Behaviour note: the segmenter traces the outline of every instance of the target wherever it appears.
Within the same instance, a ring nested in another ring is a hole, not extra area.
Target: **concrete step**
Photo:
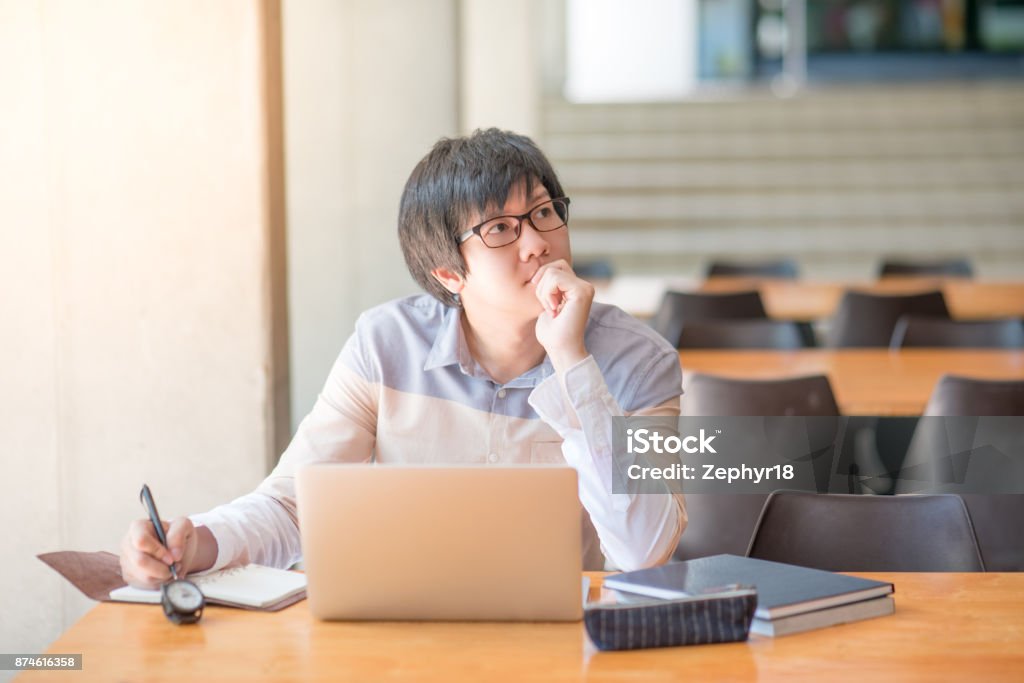
[[[872,220],[876,222],[909,218],[932,218],[944,220],[954,217],[969,221],[982,218],[1024,224],[1024,192],[1009,188],[1005,190],[971,189],[948,193],[907,190],[880,192],[866,191],[766,193],[730,193],[717,196],[670,194],[621,194],[613,196],[581,190],[573,193],[572,223],[612,227],[633,222],[675,224],[691,223],[711,219],[722,221],[745,221],[790,219],[827,221]]]
[[[947,130],[959,128],[1020,128],[1024,123],[1024,100],[1017,102],[996,102],[979,104],[957,101],[941,106],[924,106],[907,109],[899,107],[897,103],[875,107],[847,106],[843,108],[811,106],[785,107],[764,107],[758,111],[732,107],[724,108],[695,105],[688,109],[666,108],[610,110],[593,110],[586,108],[548,112],[543,126],[549,135],[637,132],[773,132],[797,129],[823,131],[857,131],[886,130],[895,128],[915,130]]]
[[[599,192],[603,193],[640,192],[656,193],[665,191],[687,193],[706,191],[748,191],[756,189],[797,189],[811,191],[826,189],[932,188],[944,191],[983,187],[1016,188],[1019,192],[1024,174],[1024,158],[961,157],[952,162],[944,159],[886,159],[869,162],[859,160],[797,161],[785,159],[754,161],[723,160],[719,161],[594,161],[588,162],[566,161],[556,164],[560,179],[571,192]]]
[[[724,133],[711,135],[695,133],[647,133],[546,135],[545,149],[557,167],[565,162],[618,160],[641,161],[691,160],[798,160],[955,159],[961,156],[1024,160],[1024,126],[1018,129],[994,130],[955,130],[944,132],[914,130],[904,131],[885,130],[871,133],[842,131],[824,132],[793,130],[769,135],[760,133]]]
[[[812,84],[788,97],[780,97],[769,87],[757,85],[698,89],[681,100],[650,102],[575,103],[558,97],[547,98],[542,104],[547,111],[556,111],[561,108],[623,109],[632,108],[646,109],[651,107],[684,108],[694,104],[725,107],[749,103],[760,106],[782,106],[811,104],[830,105],[857,104],[868,106],[884,105],[896,99],[908,105],[955,101],[965,98],[981,103],[995,101],[1018,101],[1024,99],[1024,82],[1005,79],[968,81],[955,80],[927,83],[845,83],[836,85]]]
[[[694,98],[683,102],[640,104],[574,104],[559,100],[546,101],[542,121],[546,133],[697,130],[714,132],[724,130],[847,129],[871,129],[896,127],[945,128],[960,126],[984,127],[1019,126],[1024,115],[1024,85],[1008,82],[987,84],[953,84],[937,86],[874,87],[810,90],[792,98],[780,99],[766,91],[742,90],[709,98]]]
[[[784,101],[763,92],[746,91],[681,103],[658,104],[574,105],[559,101],[546,103],[542,141],[573,200],[570,233],[576,258],[610,258],[620,272],[698,272],[711,257],[797,257],[807,273],[832,274],[872,271],[880,255],[962,255],[972,259],[982,274],[1024,277],[1024,86],[1005,82],[896,87],[859,87],[810,91]]]
[[[933,250],[923,251],[919,248],[894,249],[890,247],[882,251],[865,250],[855,253],[841,253],[827,248],[805,250],[796,255],[801,275],[809,280],[863,280],[875,277],[881,255],[910,258],[933,257],[968,257],[974,266],[976,274],[980,279],[996,279],[1019,280],[1024,277],[1020,259],[999,249],[947,250]],[[763,258],[773,256],[795,256],[789,253],[773,251],[769,249],[739,252],[726,246],[704,250],[664,251],[653,253],[638,253],[625,251],[612,253],[586,253],[574,248],[574,256],[581,261],[593,258],[601,258],[611,262],[617,274],[655,274],[698,278],[703,276],[709,260],[716,258]]]
[[[1007,254],[1024,252],[1024,231],[1005,221],[974,222],[969,227],[963,224],[907,223],[896,229],[889,223],[866,223],[853,227],[839,225],[805,226],[793,225],[772,227],[769,233],[760,222],[669,230],[635,228],[623,225],[616,231],[594,231],[571,226],[571,238],[574,255],[578,258],[594,255],[727,254],[738,257],[799,256],[809,254],[839,254],[844,259],[853,256],[905,253],[915,254],[926,253],[967,254],[985,252]]]

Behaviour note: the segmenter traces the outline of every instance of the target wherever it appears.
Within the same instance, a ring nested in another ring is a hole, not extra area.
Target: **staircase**
[[[708,258],[796,257],[808,278],[872,277],[880,255],[931,257],[967,255],[982,277],[1024,277],[1024,82],[1004,81],[951,84],[850,86],[811,90],[785,101],[765,91],[746,91],[676,103],[650,104],[575,105],[562,101],[548,101],[543,112],[542,142],[573,201],[571,224],[575,259],[609,258],[618,272],[698,275]]]

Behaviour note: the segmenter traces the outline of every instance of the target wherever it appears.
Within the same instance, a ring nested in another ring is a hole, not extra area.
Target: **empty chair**
[[[685,384],[685,391],[682,398],[682,414],[688,416],[836,416],[840,414],[829,380],[824,374],[773,380],[748,380],[727,378],[704,374],[695,374]]]
[[[751,557],[832,571],[890,571],[945,572],[985,571],[984,565],[969,515],[964,503],[958,496],[940,495],[872,496],[868,495],[816,494],[792,491],[775,491],[766,502],[747,553]]]
[[[578,277],[588,280],[610,280],[614,274],[614,269],[610,261],[602,259],[587,261],[574,261],[572,267]]]
[[[684,498],[689,521],[674,554],[674,559],[685,560],[720,554],[744,555],[750,543],[750,539],[766,499],[767,494],[744,494],[688,493]]]
[[[961,496],[972,520],[981,554],[987,570],[997,572],[1024,571],[1024,542],[1019,522],[1024,516],[1024,494],[962,494]]]
[[[714,261],[709,264],[706,277],[742,277],[763,278],[794,279],[798,278],[798,265],[791,259],[782,259],[778,260],[749,262],[723,261]]]
[[[838,417],[839,410],[827,378],[823,376],[811,376],[780,380],[762,381],[733,380],[706,375],[695,375],[688,384],[683,399],[683,415],[750,415],[781,416],[790,415]],[[743,555],[746,551],[767,494],[705,494],[686,494],[686,504],[689,521],[674,556],[682,560],[724,553]],[[829,442],[829,435],[824,435],[822,442]]]
[[[974,272],[968,259],[958,258],[945,260],[927,261],[918,261],[891,259],[884,260],[880,266],[879,277],[898,276],[933,276],[972,277]]]
[[[856,291],[847,291],[843,294],[832,321],[828,344],[833,347],[889,347],[897,321],[904,315],[914,315],[949,319],[949,313],[941,291],[904,295],[880,295]]]
[[[1024,349],[1024,323],[1019,319],[957,321],[944,319],[915,316],[902,316],[896,324],[890,344],[890,348],[896,349],[904,347],[946,347]]]
[[[788,350],[813,347],[813,330],[795,322],[764,319],[736,320],[685,322],[677,345],[679,349],[691,348],[744,349],[773,349]]]
[[[674,346],[678,346],[679,339],[685,322],[725,319],[767,318],[767,316],[760,294],[756,291],[748,291],[722,294],[667,291],[651,323],[652,327]]]
[[[936,385],[923,414],[933,416],[1024,416],[1024,380],[987,380],[948,375],[942,375]]]
[[[925,416],[975,416],[979,419],[972,424],[945,425],[933,420],[924,419],[919,422],[905,468],[909,472],[915,472],[914,468],[926,467],[924,476],[917,474],[899,479],[897,490],[913,490],[918,480],[939,481],[949,466],[949,451],[958,452],[975,445],[994,445],[1013,459],[1009,464],[1015,470],[1008,472],[1006,462],[988,460],[984,452],[976,453],[968,462],[968,482],[979,482],[984,490],[997,490],[999,482],[1010,487],[1019,486],[1024,437],[1018,425],[1007,421],[1005,417],[1024,416],[1024,381],[992,381],[945,375],[937,383],[925,411]],[[986,568],[990,571],[1024,571],[1024,534],[1020,527],[1024,514],[1024,494],[970,492],[961,495],[971,517]],[[950,443],[950,432],[962,431],[968,426],[973,434],[970,444]]]

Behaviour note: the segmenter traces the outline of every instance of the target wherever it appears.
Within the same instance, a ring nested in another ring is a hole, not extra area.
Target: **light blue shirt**
[[[627,415],[678,415],[682,377],[677,352],[655,332],[617,308],[594,302],[583,339],[590,356],[564,373],[564,393],[549,359],[505,384],[495,383],[470,355],[460,323],[460,309],[448,307],[426,294],[392,301],[364,312],[337,360],[311,413],[305,418],[277,466],[255,492],[191,519],[210,528],[219,545],[215,568],[249,562],[288,567],[301,557],[293,480],[297,467],[316,462],[462,463],[566,463],[578,470],[585,568],[604,568],[602,552],[615,567],[630,569],[662,563],[670,557],[687,522],[682,496],[612,494],[612,417]]]

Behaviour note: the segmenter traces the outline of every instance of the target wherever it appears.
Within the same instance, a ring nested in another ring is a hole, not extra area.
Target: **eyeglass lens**
[[[484,224],[480,230],[480,235],[486,245],[493,248],[504,246],[513,242],[519,237],[522,228],[520,219],[516,217],[498,217]],[[529,220],[536,230],[541,232],[552,231],[565,225],[567,214],[567,204],[561,200],[551,200],[533,209],[529,216]]]

